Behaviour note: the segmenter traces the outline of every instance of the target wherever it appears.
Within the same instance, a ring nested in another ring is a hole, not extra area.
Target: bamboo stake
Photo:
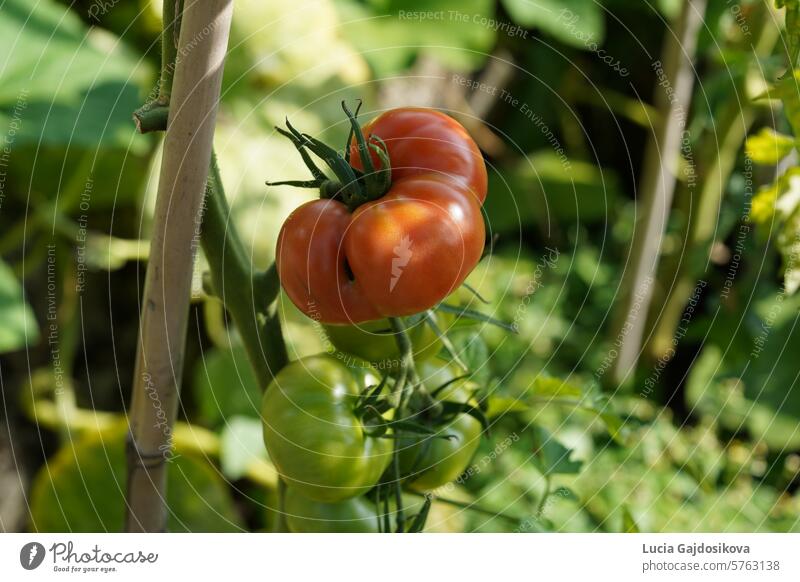
[[[756,32],[750,47],[755,57],[746,76],[736,85],[736,92],[740,97],[721,106],[714,116],[715,131],[705,137],[698,150],[699,166],[705,168],[698,195],[693,200],[691,191],[684,187],[678,191],[678,202],[690,219],[681,233],[686,242],[686,252],[666,261],[658,276],[665,286],[669,284],[668,293],[659,312],[649,314],[655,330],[645,351],[652,360],[664,357],[671,345],[684,310],[699,280],[707,270],[717,230],[720,208],[726,193],[726,187],[735,168],[737,158],[750,128],[756,117],[755,104],[747,93],[748,83],[763,76],[760,60],[769,57],[780,37],[780,30],[775,24],[774,10],[769,3],[756,8],[755,16],[751,16],[752,27]]]
[[[658,110],[663,112],[662,123],[646,152],[640,190],[642,194],[642,211],[637,220],[631,248],[631,258],[625,272],[618,304],[620,308],[615,331],[619,344],[618,356],[614,366],[613,381],[618,384],[626,382],[635,370],[640,354],[663,237],[670,211],[676,183],[675,169],[681,148],[681,140],[689,110],[694,82],[693,58],[707,0],[687,0],[683,5],[678,33],[674,34],[668,31],[663,57],[663,85],[656,88],[656,103]]]
[[[140,333],[132,398],[128,458],[128,508],[126,530],[138,532],[165,531],[167,511],[165,500],[166,472],[178,402],[194,260],[198,244],[201,213],[211,155],[214,127],[232,15],[233,0],[186,0],[183,12],[155,213],[150,255],[143,294]]]

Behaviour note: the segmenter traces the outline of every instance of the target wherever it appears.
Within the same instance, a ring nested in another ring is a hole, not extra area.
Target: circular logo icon
[[[45,549],[43,545],[37,542],[29,542],[23,546],[20,552],[20,562],[23,568],[27,570],[32,570],[41,565],[45,557]]]

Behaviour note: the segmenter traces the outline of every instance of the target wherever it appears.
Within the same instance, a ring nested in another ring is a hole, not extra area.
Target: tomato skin
[[[459,414],[448,423],[437,428],[437,435],[454,435],[453,439],[418,437],[400,440],[400,460],[401,472],[407,476],[411,488],[422,491],[434,490],[458,478],[468,467],[480,443],[482,428],[478,420],[467,414]],[[439,386],[462,374],[441,360],[435,359],[418,365],[418,372],[421,379],[430,392]],[[435,397],[441,401],[469,402],[469,395],[464,387],[465,381],[459,380],[451,384]]]
[[[461,186],[447,179],[428,174],[409,177],[395,183],[389,193],[379,200],[365,204],[356,209],[344,242],[344,250],[351,268],[367,299],[382,315],[395,317],[414,314],[429,309],[458,288],[480,259],[484,247],[485,231],[480,208]]]
[[[276,262],[281,283],[294,304],[311,318],[324,323],[358,323],[389,317],[412,315],[430,308],[458,288],[480,259],[484,248],[485,230],[480,208],[461,183],[428,174],[409,177],[393,184],[387,196],[360,206],[351,217],[344,205],[333,200],[317,200],[304,204],[293,212],[284,224],[279,235]],[[345,263],[349,264],[355,279],[348,277]]]
[[[394,527],[397,519],[397,505],[393,494],[387,490],[390,495],[388,511],[384,513],[382,502],[380,512],[374,501],[364,496],[351,498],[340,502],[330,503],[315,501],[301,495],[293,487],[287,487],[284,505],[285,515],[289,531],[295,533],[380,533],[379,520],[388,520],[390,529]],[[403,492],[402,497],[405,516],[407,521],[423,508],[424,501],[423,497]]]
[[[375,505],[365,497],[356,497],[333,503],[317,501],[303,496],[292,487],[287,487],[285,498],[285,508],[286,520],[290,531],[296,533],[379,533],[378,518]]]
[[[327,324],[323,325],[328,338],[333,346],[340,351],[373,363],[379,369],[390,369],[399,365],[400,354],[395,337],[391,330],[391,326],[388,320],[383,319],[354,325],[337,325]],[[415,361],[424,361],[438,354],[442,346],[441,341],[425,320],[421,319],[410,324],[406,321],[406,331],[412,344]],[[436,321],[440,319],[437,315],[433,315]]]
[[[334,502],[361,495],[373,487],[392,459],[392,443],[390,439],[376,438],[366,435],[362,421],[352,412],[356,398],[364,387],[359,385],[358,378],[364,376],[354,372],[334,357],[327,355],[316,355],[294,361],[281,370],[266,390],[262,403],[262,413],[264,440],[270,456],[284,481],[302,495],[317,501]]]
[[[432,307],[458,288],[480,259],[484,248],[485,230],[481,208],[487,189],[486,169],[480,151],[461,125],[443,113],[421,108],[404,108],[386,112],[365,126],[364,130],[384,139],[392,167],[392,184],[382,197],[359,205],[351,214],[347,206],[336,200],[322,199],[306,203],[295,210],[284,223],[278,238],[276,263],[281,283],[292,302],[309,317],[326,324],[356,324],[385,318],[412,315]],[[351,158],[353,167],[359,167],[360,158],[356,151]]]
[[[359,282],[350,280],[345,269],[345,256],[342,251],[343,240],[352,216],[346,206],[338,201],[318,199],[305,203],[292,212],[282,226],[277,242],[276,265],[282,286],[293,303],[304,313],[314,320],[329,323],[349,323],[379,319],[380,315],[366,299]]]
[[[398,180],[411,176],[428,173],[443,175],[462,181],[482,205],[486,197],[488,180],[485,164],[479,149],[464,127],[452,118],[434,109],[407,107],[386,111],[365,125],[363,131],[366,138],[376,134],[387,146],[392,169],[393,180]],[[351,159],[354,166],[362,170],[355,142],[351,146]],[[378,157],[373,153],[373,163],[378,167]]]

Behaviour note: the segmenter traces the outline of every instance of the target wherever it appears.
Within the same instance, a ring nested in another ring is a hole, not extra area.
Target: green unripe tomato
[[[354,325],[344,325],[324,324],[323,327],[331,343],[337,350],[371,362],[379,369],[389,369],[399,366],[400,355],[395,337],[388,320],[382,319]],[[419,317],[404,318],[407,327],[406,331],[412,344],[415,361],[426,360],[438,354],[442,346],[437,335],[423,318]],[[443,324],[440,316],[433,315],[441,330]]]
[[[468,414],[462,413],[443,425],[436,426],[437,435],[453,435],[451,439],[419,436],[398,441],[400,447],[400,466],[402,474],[407,475],[409,484],[412,488],[422,491],[433,490],[454,480],[467,468],[479,445],[482,428],[480,422]],[[421,363],[417,367],[420,378],[428,390],[432,392],[438,387],[463,373],[439,359]],[[470,402],[465,380],[456,380],[435,396],[439,400],[469,403],[476,406],[476,402]]]
[[[291,487],[286,487],[284,506],[285,516],[289,531],[296,533],[379,533],[381,529],[379,521],[384,522],[388,520],[390,530],[395,527],[397,516],[397,506],[393,492],[387,491],[390,496],[387,514],[383,510],[383,502],[379,513],[376,503],[368,497],[361,496],[334,503],[319,502],[303,496]],[[407,520],[412,519],[424,506],[424,497],[402,492],[404,514]]]
[[[316,501],[303,496],[292,487],[286,487],[285,506],[286,520],[290,531],[296,533],[379,533],[379,528],[375,505],[365,497],[356,497],[333,503]]]
[[[334,502],[362,495],[374,486],[392,459],[392,440],[367,435],[362,421],[354,412],[357,397],[363,389],[364,375],[360,369],[354,371],[331,355],[315,355],[292,362],[281,370],[267,388],[262,403],[263,435],[270,457],[283,479],[301,495],[317,501]]]

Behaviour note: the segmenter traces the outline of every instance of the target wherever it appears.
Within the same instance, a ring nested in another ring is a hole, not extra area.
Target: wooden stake
[[[142,301],[140,336],[133,386],[128,453],[127,532],[156,532],[166,530],[167,512],[165,495],[167,464],[171,450],[173,427],[177,411],[194,260],[199,242],[202,207],[211,156],[214,127],[232,15],[233,0],[185,0],[159,182],[150,253]]]
[[[660,125],[646,152],[640,187],[641,197],[630,254],[620,291],[614,338],[619,348],[613,372],[613,382],[618,385],[631,380],[641,353],[643,340],[664,233],[670,212],[676,183],[676,171],[681,150],[682,135],[688,118],[695,75],[693,60],[707,0],[685,0],[677,34],[668,29],[664,49],[663,64],[655,63],[654,70],[658,78],[655,101],[659,111],[663,113]]]

